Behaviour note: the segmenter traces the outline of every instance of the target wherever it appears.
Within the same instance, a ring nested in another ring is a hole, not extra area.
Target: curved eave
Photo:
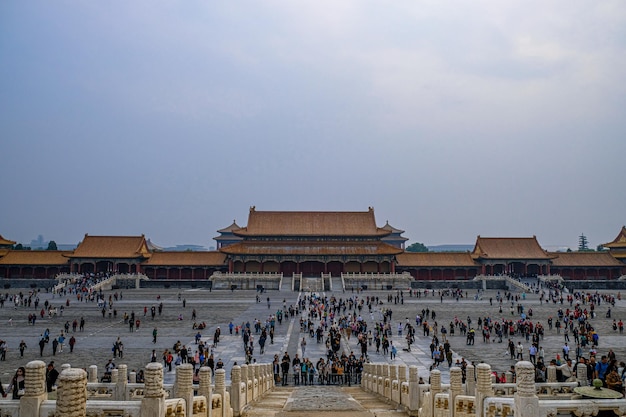
[[[247,237],[249,238],[253,237],[258,238],[273,238],[282,237],[293,238],[297,237],[316,238],[334,237],[349,238],[378,238],[390,235],[389,231],[380,230],[373,234],[363,234],[347,235],[342,233],[332,234],[287,234],[283,233],[271,234],[263,234],[263,235],[251,233],[243,230],[245,229],[241,229],[237,231],[232,231],[235,236]]]
[[[132,256],[125,255],[123,256],[110,255],[104,256],[95,255],[83,256],[71,254],[63,255],[64,256],[73,259],[127,259],[131,260],[136,259],[149,259],[152,254],[140,254]]]
[[[381,242],[370,244],[314,245],[298,242],[277,245],[258,242],[245,242],[243,243],[237,243],[220,249],[220,251],[229,255],[274,256],[328,256],[332,255],[343,256],[394,256],[404,251],[394,246]]]

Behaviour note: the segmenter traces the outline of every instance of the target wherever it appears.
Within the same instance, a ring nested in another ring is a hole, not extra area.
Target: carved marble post
[[[466,366],[466,395],[473,396],[475,395],[476,387],[475,368],[472,364]]]
[[[546,381],[549,383],[554,383],[558,382],[557,379],[557,370],[556,366],[552,365],[547,366],[547,377]]]
[[[118,371],[116,383],[115,393],[115,397],[117,401],[125,401],[129,399],[128,390],[128,374],[127,376],[128,370],[126,364],[120,364],[117,370]]]
[[[390,380],[397,380],[398,378],[398,369],[397,365],[390,365],[389,368],[389,376]]]
[[[25,367],[25,379],[24,383],[25,387],[25,395],[20,398],[20,416],[39,416],[39,411],[41,403],[45,400],[47,400],[46,381],[46,363],[38,360],[27,363]]]
[[[459,367],[451,367],[450,370],[450,409],[454,411],[454,402],[456,395],[463,395],[462,376],[462,369]]]
[[[241,410],[242,395],[241,382],[241,368],[236,365],[232,367],[231,374],[231,389],[230,391],[231,405],[233,409],[233,416],[237,417],[240,416]]]
[[[176,369],[176,377],[173,396],[176,398],[183,398],[186,402],[187,417],[192,417],[193,413],[193,399],[194,395],[193,386],[193,365],[186,363],[179,365]]]
[[[513,383],[513,373],[509,371],[508,370],[505,374],[505,379],[506,383]]]
[[[228,417],[227,409],[230,407],[230,403],[226,399],[225,374],[225,369],[215,369],[215,393],[221,396],[222,408],[221,406],[222,415],[216,417]]]
[[[249,384],[248,369],[248,365],[244,364],[242,365],[241,366],[241,380],[242,382],[245,386],[244,392],[242,394],[243,398],[242,398],[244,403],[247,404],[251,401],[251,397],[250,394],[251,394],[248,389]]]
[[[163,389],[163,365],[159,362],[151,362],[146,365],[144,374],[145,382],[144,398],[142,400],[140,416],[143,417],[148,417],[161,416],[165,415],[165,393]]]
[[[420,389],[418,381],[418,367],[412,364],[409,368],[409,397],[408,414],[411,416],[417,416],[420,404]]]
[[[491,369],[490,365],[484,363],[480,363],[476,368],[477,372],[476,401],[476,417],[480,417],[483,416],[483,402],[486,397],[493,396],[493,392],[491,378]]]
[[[253,399],[255,400],[259,398],[259,391],[260,393],[259,384],[259,369],[258,364],[254,364],[250,365],[252,372],[252,378],[253,385],[252,383],[253,389]]]
[[[199,382],[198,395],[206,397],[207,403],[208,413],[208,417],[212,417],[212,396],[213,392],[212,383],[212,371],[210,367],[206,366],[202,366],[199,370]]]
[[[400,383],[400,384],[407,381],[407,366],[405,365],[399,365],[398,368],[398,379]]]
[[[89,368],[88,372],[89,372],[88,378],[88,382],[93,383],[97,383],[98,381],[98,367],[95,365],[91,365]]]
[[[397,374],[397,365],[389,365],[389,379],[391,387],[390,391],[390,395],[388,398],[395,402],[400,403],[400,391],[398,379]],[[394,385],[397,388],[394,391]]]
[[[117,369],[112,369],[111,372],[111,383],[116,384],[118,380],[119,370]]]
[[[361,374],[361,380],[360,384],[361,388],[367,391],[367,380],[366,382],[367,374],[368,364],[365,364],[364,362]]]
[[[516,417],[533,417],[539,415],[539,405],[535,387],[535,369],[533,363],[526,361],[520,361],[515,365],[517,382],[517,390],[514,396],[515,400],[514,403]]]
[[[384,365],[382,364],[376,364],[376,372],[377,388],[375,392],[376,392],[381,395],[385,394],[384,393],[384,380],[383,371]]]
[[[129,383],[136,383],[136,372],[134,370],[129,373],[129,379],[128,377]]]
[[[588,386],[587,367],[585,364],[579,364],[576,368],[576,377],[578,382],[580,386]]]
[[[441,381],[441,374],[440,370],[436,369],[435,369],[431,371],[430,376],[430,391],[432,395],[433,401],[435,396],[435,395],[442,392]]]
[[[391,399],[391,388],[390,369],[390,365],[384,363],[383,368],[383,395],[387,400]]]
[[[87,388],[87,373],[83,370],[79,368],[70,368],[61,372],[58,378],[57,387],[56,414],[69,417],[86,417]]]
[[[71,369],[71,364],[65,363],[67,364],[63,364],[62,363],[60,372],[62,372],[67,369]]]
[[[259,395],[261,396],[270,388],[268,385],[267,381],[267,377],[266,364],[260,364],[259,367],[259,380],[260,390]]]

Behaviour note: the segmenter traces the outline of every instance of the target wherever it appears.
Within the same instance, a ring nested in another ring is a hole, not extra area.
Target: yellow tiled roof
[[[226,233],[231,232],[234,230],[236,230],[242,228],[238,225],[237,224],[235,220],[232,221],[234,222],[230,225],[217,231],[219,233]]]
[[[528,238],[487,238],[478,236],[476,242],[472,255],[476,259],[480,258],[485,259],[550,259],[550,256],[540,246],[535,236]]]
[[[376,226],[373,208],[371,208],[366,212],[296,212],[274,211],[257,211],[252,207],[249,214],[247,227],[232,231],[237,235],[246,236],[383,236],[388,235],[390,231],[381,229]]]
[[[150,259],[142,263],[142,266],[222,266],[225,264],[226,254],[215,251],[205,252],[191,252],[193,251],[175,252],[171,252],[154,252],[150,258]]]
[[[256,255],[309,255],[313,256],[320,255],[394,255],[402,252],[402,250],[391,245],[381,242],[330,242],[326,243],[318,242],[284,241],[276,242],[243,241],[243,242],[233,244],[220,249],[222,253],[237,255],[245,254]]]
[[[0,236],[0,245],[13,245],[17,242],[6,239],[1,235]]]
[[[14,250],[7,253],[0,260],[0,265],[66,265],[70,262],[66,255],[71,254],[71,251],[25,250],[24,250]]]
[[[623,226],[616,238],[611,242],[601,245],[607,248],[613,249],[614,248],[626,248],[626,226]]]
[[[591,252],[556,252],[550,253],[554,258],[552,261],[552,265],[558,267],[624,267],[624,264],[611,255],[609,251]]]
[[[128,258],[149,257],[150,253],[144,236],[93,236],[85,235],[84,239],[69,257],[74,258]]]
[[[469,252],[423,252],[419,253],[411,252],[405,252],[396,256],[398,266],[403,267],[476,267],[478,265],[471,256]]]

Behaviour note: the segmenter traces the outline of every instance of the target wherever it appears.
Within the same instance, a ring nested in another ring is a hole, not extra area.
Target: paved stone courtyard
[[[229,321],[238,324],[258,318],[262,320],[279,309],[294,304],[302,294],[295,292],[269,291],[261,295],[261,302],[256,303],[256,291],[210,291],[202,289],[171,288],[167,289],[116,290],[123,296],[112,304],[118,317],[103,315],[95,303],[77,302],[75,296],[57,297],[40,291],[40,307],[13,306],[9,301],[0,310],[0,339],[7,341],[8,349],[5,361],[0,361],[0,382],[7,384],[17,368],[32,360],[55,361],[56,367],[68,362],[74,367],[88,368],[92,364],[98,365],[100,374],[109,359],[127,364],[129,370],[143,368],[150,359],[152,349],[156,350],[159,360],[164,349],[171,349],[177,341],[188,346],[192,344],[197,330],[192,329],[191,310],[196,309],[197,323],[205,321],[209,327],[201,332],[203,339],[212,340],[215,328],[220,325],[222,332],[221,341],[215,349],[216,361],[219,357],[225,362],[228,377],[234,361],[241,365],[245,361],[241,338],[228,332]],[[495,301],[496,291],[485,291],[478,300],[473,292],[458,301],[429,294],[420,298],[410,297],[405,290],[403,304],[387,303],[388,291],[366,291],[359,294],[350,292],[323,293],[337,298],[377,296],[384,302],[370,314],[364,308],[363,317],[369,323],[382,320],[380,309],[389,308],[393,311],[392,322],[394,344],[398,346],[398,356],[393,363],[419,366],[420,376],[426,377],[431,363],[429,345],[431,340],[417,331],[417,341],[409,353],[400,349],[407,346],[403,336],[397,336],[397,324],[405,322],[407,317],[414,324],[415,315],[425,308],[436,312],[437,326],[446,325],[456,317],[465,320],[469,315],[475,324],[480,316],[490,316],[495,319],[512,317],[509,304],[505,303],[501,314]],[[470,361],[489,363],[494,371],[503,372],[515,363],[506,352],[506,343],[484,343],[478,331],[475,346],[466,346],[464,337],[457,333],[449,338],[456,358],[463,357]],[[564,341],[562,334],[547,329],[547,316],[555,317],[558,308],[566,309],[567,305],[540,303],[538,295],[528,294],[521,302],[527,310],[533,308],[533,320],[542,322],[546,328],[545,338],[542,342],[548,360],[560,352]],[[264,355],[260,355],[256,347],[254,358],[259,362],[271,362],[274,355],[287,351],[293,357],[303,336],[299,331],[298,316],[277,326],[274,345],[267,344]],[[616,353],[618,361],[626,359],[626,336],[611,329],[612,319],[604,318],[608,305],[602,304],[596,308],[598,315],[592,322],[600,335],[599,354],[605,354],[611,347]],[[48,328],[52,336],[58,336],[66,322],[85,317],[85,331],[73,333],[71,327],[67,338],[73,334],[78,340],[73,354],[67,346],[53,357],[51,343],[45,346],[44,355],[40,356],[38,343],[40,335]],[[71,303],[60,316],[40,318],[39,312],[45,301],[57,306],[65,305],[67,298]],[[309,339],[305,355],[314,362],[325,355],[324,345]],[[123,315],[132,313],[141,321],[139,329],[131,333],[123,320]],[[612,311],[612,318],[626,319],[626,301],[617,301]],[[112,358],[112,346],[118,336],[124,344],[124,358]],[[392,362],[389,358],[374,353],[373,345],[369,352],[371,362]],[[359,352],[354,337],[348,343],[344,337],[343,350]],[[152,320],[149,313],[152,306],[158,307],[163,302],[163,311]],[[21,359],[18,348],[21,339],[29,346]],[[34,326],[28,324],[28,314],[36,313],[38,318]],[[166,371],[165,382],[174,382],[175,372]],[[523,341],[526,360],[529,343],[519,336],[513,342]],[[152,332],[155,326],[158,330],[157,343],[152,344]],[[448,379],[447,364],[442,367],[444,383]],[[20,289],[9,289],[8,295],[17,293]],[[106,299],[116,291],[105,291]],[[270,297],[270,309],[267,304],[266,297]],[[144,306],[149,312],[144,317]]]

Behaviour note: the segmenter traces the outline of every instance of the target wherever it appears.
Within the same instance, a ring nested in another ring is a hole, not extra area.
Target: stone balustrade
[[[238,289],[257,289],[257,286],[261,286],[266,289],[279,290],[282,282],[283,277],[283,273],[254,273],[250,272],[240,273],[223,273],[218,271],[218,272],[213,273],[209,279],[212,283],[212,289],[225,289],[230,290],[234,285]]]
[[[258,364],[234,366],[231,371],[231,386],[225,386],[226,370],[216,369],[214,385],[210,367],[201,367],[199,371],[199,384],[193,384],[193,367],[189,364],[180,365],[177,369],[175,384],[168,386],[163,385],[163,364],[151,362],[145,366],[145,384],[128,384],[127,367],[121,366],[112,373],[112,382],[104,384],[89,381],[97,380],[97,368],[91,366],[88,372],[64,364],[57,385],[56,400],[48,400],[45,384],[45,362],[33,361],[26,364],[25,395],[19,400],[0,400],[0,414],[27,417],[60,416],[160,417],[173,416],[200,417],[235,417],[243,415],[251,402],[262,398],[274,388],[271,364]],[[535,384],[534,379],[534,365],[521,361],[515,365],[516,383],[493,384],[490,365],[482,364],[466,369],[467,382],[463,385],[461,368],[450,368],[450,384],[442,384],[440,370],[432,370],[428,384],[420,384],[418,380],[418,367],[365,363],[360,388],[374,393],[407,412],[409,416],[430,417],[502,417],[514,415],[524,417],[568,415],[589,416],[596,415],[601,411],[610,411],[618,415],[626,415],[626,399],[608,400],[595,400],[583,399],[571,392],[577,383],[554,383]],[[104,386],[107,390],[106,396],[95,394],[94,386]]]
[[[521,361],[515,365],[517,383],[493,384],[491,368],[488,364],[479,364],[475,369],[476,380],[470,383],[469,379],[474,379],[474,367],[468,367],[466,374],[467,382],[463,385],[461,368],[450,368],[450,385],[441,384],[441,375],[439,370],[433,370],[430,374],[430,384],[418,384],[417,366],[410,366],[408,382],[406,378],[406,366],[401,369],[395,365],[370,363],[364,365],[361,387],[365,390],[376,394],[407,412],[409,416],[430,417],[504,417],[514,415],[518,417],[553,416],[561,415],[594,416],[601,410],[611,411],[620,416],[626,415],[626,399],[608,400],[580,399],[573,391],[578,382],[560,383],[555,382],[538,384],[534,382],[535,372],[533,363]]]
[[[401,273],[342,273],[341,276],[343,288],[347,290],[358,289],[362,288],[366,285],[368,289],[386,289],[390,288],[395,290],[399,289],[406,290],[411,287],[411,282],[415,279],[407,272]]]
[[[192,417],[238,417],[251,401],[261,398],[274,387],[270,364],[256,364],[242,367],[234,366],[231,372],[232,386],[226,386],[225,370],[219,369],[215,371],[215,384],[211,385],[211,369],[207,367],[200,368],[198,385],[193,385],[193,366],[189,364],[180,365],[177,369],[175,384],[168,386],[163,385],[163,365],[159,363],[147,363],[144,373],[145,384],[128,383],[126,364],[112,371],[111,383],[88,382],[97,379],[97,367],[91,366],[88,372],[78,368],[71,368],[69,364],[64,364],[57,383],[56,400],[48,400],[45,381],[46,364],[42,361],[33,361],[26,364],[25,385],[25,394],[20,400],[4,399],[0,400],[0,414],[27,417],[53,416],[82,417],[88,415],[98,416],[149,417],[183,416]]]

